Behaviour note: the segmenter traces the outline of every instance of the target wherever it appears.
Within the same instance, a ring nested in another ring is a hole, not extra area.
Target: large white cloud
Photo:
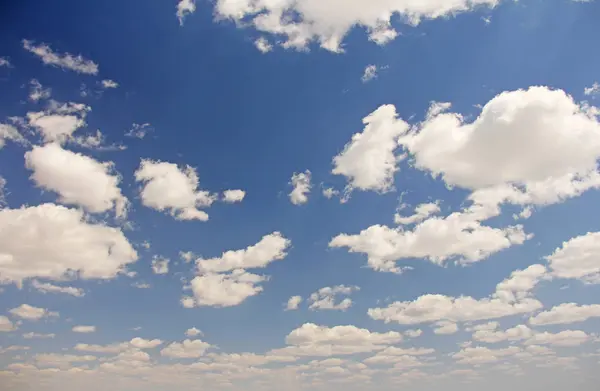
[[[263,287],[259,284],[269,279],[267,277],[254,274],[241,269],[237,269],[229,273],[206,273],[195,277],[190,283],[194,298],[185,298],[184,306],[188,307],[197,306],[204,306],[227,307],[239,305],[248,298],[256,295],[263,291]]]
[[[384,105],[363,119],[365,127],[362,133],[357,133],[353,135],[351,140],[340,154],[334,157],[332,173],[336,175],[344,175],[348,181],[346,192],[356,189],[361,190],[370,190],[384,192],[392,189],[394,182],[394,174],[398,169],[399,159],[394,153],[398,147],[398,137],[408,130],[409,124],[398,118],[394,105]]]
[[[549,345],[569,347],[578,346],[590,340],[591,336],[580,330],[565,330],[555,333],[546,332],[534,334],[530,339],[526,341],[526,344],[533,345]]]
[[[531,313],[543,307],[541,303],[531,296],[531,290],[545,277],[546,269],[540,265],[533,265],[526,269],[513,272],[510,277],[497,285],[495,293],[489,297],[478,299],[468,296],[453,297],[436,294],[429,294],[421,296],[413,301],[395,302],[384,308],[372,308],[367,312],[372,319],[408,325],[443,321],[458,322],[467,322],[500,318],[520,314]]]
[[[204,272],[224,272],[236,269],[243,269],[264,268],[274,261],[281,260],[287,255],[286,251],[291,244],[290,240],[285,238],[280,232],[273,232],[273,233],[263,236],[259,242],[244,249],[226,251],[219,257],[205,259],[201,258],[196,261],[199,271]]]
[[[118,174],[114,172],[114,164],[110,162],[101,163],[90,157],[63,149],[58,143],[51,143],[43,146],[35,146],[32,150],[25,153],[26,167],[34,172],[31,177],[38,187],[58,193],[60,202],[65,204],[82,206],[88,211],[94,213],[102,213],[114,208],[118,217],[125,217],[128,202],[121,192],[119,186],[120,178]]]
[[[25,279],[38,277],[53,280],[61,280],[67,277],[79,277],[85,279],[110,279],[124,271],[127,264],[137,261],[137,253],[120,229],[87,222],[84,212],[53,204],[44,204],[34,207],[25,207],[18,209],[0,209],[0,277],[3,282],[14,282],[19,284]]]
[[[51,100],[46,110],[37,112],[28,112],[26,117],[29,125],[38,131],[45,142],[57,142],[64,143],[73,139],[73,133],[86,125],[85,119],[91,108],[83,104],[69,102],[64,104]]]
[[[208,213],[197,208],[208,207],[216,200],[217,196],[198,189],[199,183],[199,178],[194,168],[187,166],[181,169],[175,164],[166,162],[146,160],[142,160],[139,168],[135,173],[135,180],[144,184],[140,194],[142,202],[145,206],[161,211],[170,211],[171,215],[180,220],[193,220],[208,221]]]
[[[274,35],[283,39],[281,45],[287,48],[304,49],[314,40],[323,48],[335,52],[341,51],[344,38],[353,27],[365,28],[370,40],[378,44],[384,44],[396,38],[399,34],[392,25],[392,20],[398,14],[404,22],[415,26],[421,19],[433,19],[450,16],[460,12],[470,11],[480,5],[495,6],[500,0],[425,0],[421,1],[401,0],[375,0],[371,1],[355,0],[332,0],[326,1],[313,0],[217,0],[215,10],[217,18],[230,18],[240,26],[251,26],[261,32]]]
[[[575,303],[563,303],[547,311],[540,313],[533,317],[530,317],[529,324],[539,326],[544,325],[567,324],[582,322],[594,317],[600,317],[600,305],[596,304],[590,305],[579,305]]]
[[[51,47],[45,44],[36,44],[29,40],[24,39],[22,42],[24,49],[32,53],[41,59],[44,64],[74,71],[78,73],[94,75],[98,74],[98,65],[92,61],[84,58],[80,55],[75,56],[69,53],[58,53],[53,51]]]
[[[587,283],[600,283],[600,232],[591,232],[571,239],[563,243],[562,247],[558,248],[550,255],[546,257],[552,275],[559,278],[572,279],[579,279]]]

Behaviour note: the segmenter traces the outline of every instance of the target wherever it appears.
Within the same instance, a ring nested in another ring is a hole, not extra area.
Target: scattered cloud
[[[237,203],[242,202],[245,197],[246,193],[245,191],[237,189],[238,190],[227,190],[223,192],[223,201],[227,203]]]
[[[101,81],[101,84],[104,89],[113,89],[118,88],[119,84],[118,83],[114,81],[109,79],[106,79]]]
[[[140,124],[135,123],[131,126],[133,127],[125,133],[125,136],[128,137],[140,139],[144,139],[147,135],[149,133],[153,131],[152,125],[148,123]]]
[[[266,38],[262,37],[261,37],[254,41],[256,47],[260,52],[265,53],[271,52],[273,50],[273,46]]]
[[[167,274],[169,271],[169,267],[170,259],[155,255],[153,258],[152,263],[152,270],[154,274]]]
[[[202,336],[203,334],[200,330],[194,327],[187,330],[186,330],[185,334],[187,337],[191,337]]]
[[[51,89],[49,88],[45,89],[37,79],[32,79],[30,82],[30,87],[29,100],[32,102],[37,102],[41,100],[49,99],[51,95]]]
[[[50,293],[65,294],[77,297],[81,297],[85,296],[85,291],[82,289],[69,286],[60,286],[49,283],[43,283],[36,280],[31,281],[31,286],[39,292],[44,293]]]
[[[69,53],[58,53],[52,50],[52,48],[44,43],[37,45],[32,41],[24,39],[22,42],[24,49],[32,53],[41,59],[44,64],[53,66],[73,71],[77,73],[92,75],[97,75],[99,70],[98,65],[92,61],[84,58],[80,55],[75,56]]]
[[[299,306],[303,300],[304,299],[300,296],[293,296],[288,299],[285,310],[287,311],[296,310],[300,307]]]
[[[290,184],[293,188],[292,192],[289,195],[291,203],[295,205],[301,205],[307,203],[308,199],[308,194],[310,193],[312,185],[311,184],[311,173],[308,169],[304,172],[298,173],[294,173],[291,179]]]
[[[184,19],[190,14],[194,13],[196,9],[195,0],[179,0],[177,6],[177,10],[176,15],[178,19],[181,26],[183,26],[184,22]]]
[[[365,69],[363,75],[361,79],[363,83],[367,83],[378,77],[378,67],[375,65],[368,65]]]
[[[80,325],[78,326],[74,326],[72,329],[73,332],[78,333],[92,333],[96,332],[96,326],[88,326]]]
[[[39,320],[43,318],[52,317],[57,317],[60,315],[56,312],[50,311],[46,309],[42,308],[35,307],[27,304],[22,304],[21,306],[14,308],[9,311],[10,314],[21,319],[33,321]]]
[[[586,87],[584,90],[584,94],[588,96],[591,96],[596,95],[600,93],[600,85],[598,82],[594,82],[591,87]]]
[[[208,349],[213,346],[199,339],[191,340],[187,339],[179,343],[172,343],[161,350],[160,354],[163,356],[174,359],[181,359],[198,358],[203,356]]]
[[[355,286],[348,286],[340,285],[338,286],[322,288],[310,295],[308,302],[310,303],[309,309],[314,310],[338,310],[345,311],[352,306],[352,300],[349,298],[345,298],[336,304],[336,298],[339,296],[345,296],[349,295],[353,292],[360,290],[360,288]]]
[[[554,307],[548,311],[542,312],[533,317],[530,317],[529,322],[531,325],[538,326],[546,325],[567,324],[582,322],[595,317],[600,317],[600,305],[579,305],[575,303],[564,303]]]

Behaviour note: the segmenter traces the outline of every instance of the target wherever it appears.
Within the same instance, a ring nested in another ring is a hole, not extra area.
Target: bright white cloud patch
[[[566,330],[556,333],[545,332],[535,334],[533,337],[526,341],[527,344],[532,345],[550,345],[568,347],[578,346],[590,340],[590,336],[584,332],[579,330]]]
[[[476,330],[473,334],[473,340],[486,343],[498,343],[506,341],[520,341],[528,339],[532,337],[534,333],[531,329],[524,325],[519,325],[506,330],[498,330],[495,328],[498,324],[494,322],[493,324],[494,328]]]
[[[152,270],[154,274],[167,274],[169,271],[169,265],[170,261],[169,259],[158,256],[154,256],[151,266],[152,266]]]
[[[25,279],[34,278],[42,278],[52,280],[62,280],[66,278],[99,279],[110,279],[124,271],[127,264],[137,261],[137,254],[121,230],[100,224],[87,223],[84,213],[79,210],[70,209],[53,204],[43,204],[35,207],[25,207],[18,209],[0,209],[0,279],[4,282],[13,282],[19,284]]]
[[[73,332],[78,333],[93,333],[96,331],[96,327],[94,326],[90,326],[81,325],[77,326],[74,326],[72,329]]]
[[[0,67],[5,67],[10,68],[12,66],[10,60],[8,58],[4,57],[0,57]]]
[[[217,18],[233,19],[239,26],[251,26],[262,33],[269,33],[282,38],[281,45],[286,48],[305,49],[314,40],[324,49],[335,52],[342,52],[342,41],[353,27],[365,28],[370,40],[381,45],[395,39],[399,33],[392,27],[392,20],[399,16],[408,23],[416,25],[423,19],[435,19],[469,11],[480,5],[484,5],[492,7],[498,4],[498,0],[477,0],[473,1],[461,0],[428,0],[417,2],[406,0],[379,0],[367,2],[360,0],[343,1],[337,0],[324,2],[319,0],[283,0],[279,1],[259,0],[217,0],[215,9]],[[297,16],[291,19],[289,15]]]
[[[86,125],[85,120],[86,115],[91,108],[83,104],[71,103],[61,104],[51,100],[47,110],[38,112],[28,112],[26,117],[29,125],[38,131],[45,142],[58,142],[63,143],[72,139],[74,132]]]
[[[600,232],[589,232],[587,234],[573,238],[563,243],[562,247],[556,249],[553,254],[546,257],[553,276],[560,278],[575,279],[579,279],[587,283],[591,283],[595,284],[600,283]]]
[[[432,215],[440,212],[441,211],[438,203],[426,203],[418,205],[415,209],[415,213],[410,216],[402,216],[399,214],[395,214],[394,219],[394,223],[401,225],[408,225],[412,224],[419,223],[426,219]]]
[[[195,12],[196,9],[195,0],[179,0],[177,6],[177,10],[176,15],[179,21],[180,25],[183,25],[185,17],[190,14]]]
[[[10,332],[16,330],[16,326],[13,323],[8,317],[4,316],[0,316],[0,332]]]
[[[140,124],[134,123],[131,129],[126,132],[125,135],[127,137],[142,139],[144,139],[149,132],[153,131],[152,125],[148,123]]]
[[[345,191],[349,192],[355,189],[362,190],[371,190],[381,192],[386,192],[392,190],[394,183],[394,175],[398,170],[399,157],[394,154],[398,146],[398,138],[408,130],[408,124],[399,118],[393,105],[384,105],[363,119],[365,126],[363,132],[354,134],[351,141],[345,146],[343,151],[333,159],[333,174],[345,176],[349,182]]]
[[[6,143],[6,139],[11,141],[22,145],[27,144],[27,141],[19,132],[14,126],[6,124],[0,124],[0,149],[4,147]]]
[[[301,296],[293,296],[289,298],[287,303],[286,306],[286,311],[297,310],[303,299]]]
[[[186,329],[185,335],[189,337],[194,337],[203,335],[203,333],[198,329],[194,327],[187,330]]]
[[[120,177],[114,170],[114,166],[112,162],[101,163],[87,156],[66,150],[56,143],[51,143],[43,146],[35,146],[32,150],[25,153],[26,167],[34,172],[31,177],[38,187],[58,193],[60,202],[69,205],[76,205],[84,207],[88,211],[94,213],[100,213],[108,211],[114,208],[118,217],[125,217],[128,202],[119,189]]]
[[[280,232],[274,232],[271,234],[263,236],[259,242],[244,249],[226,251],[219,257],[206,259],[200,258],[195,261],[200,272],[225,272],[237,269],[243,269],[264,268],[275,261],[284,259],[287,254],[286,251],[291,244],[290,240],[285,238]]]
[[[368,65],[365,69],[363,75],[361,79],[363,83],[366,83],[378,77],[378,67],[375,65]]]
[[[169,211],[174,218],[181,220],[193,220],[208,221],[208,214],[197,208],[209,207],[216,200],[216,196],[199,189],[199,178],[194,168],[186,166],[181,169],[175,164],[166,162],[142,160],[139,168],[135,173],[135,180],[142,183],[141,198],[143,204],[148,207],[160,211]]]
[[[236,203],[240,202],[244,199],[246,194],[245,191],[237,189],[238,190],[227,190],[223,192],[223,201],[229,203]]]
[[[22,304],[20,307],[14,308],[9,311],[10,314],[19,318],[27,320],[33,320],[33,321],[48,317],[58,317],[59,313],[42,308],[35,307],[27,304]]]
[[[308,194],[310,193],[312,185],[311,184],[311,173],[308,169],[303,173],[294,173],[291,179],[290,183],[294,189],[292,191],[289,195],[291,203],[295,205],[300,205],[305,204],[308,200]]]
[[[93,75],[98,74],[98,65],[92,61],[84,58],[80,55],[75,56],[69,53],[58,53],[53,51],[50,46],[43,44],[36,45],[34,42],[25,39],[22,41],[24,49],[32,53],[41,59],[44,64],[71,70],[78,73]]]
[[[273,50],[273,45],[269,43],[269,42],[266,38],[262,37],[261,37],[254,42],[256,47],[259,51],[263,53],[267,53]]]
[[[52,339],[56,337],[56,335],[52,333],[40,333],[30,332],[22,335],[23,339]]]
[[[598,82],[594,82],[591,87],[586,87],[584,90],[584,94],[587,95],[587,96],[600,94],[600,85]]]
[[[348,309],[352,306],[352,301],[350,298],[346,298],[336,303],[336,299],[338,296],[349,295],[354,291],[361,290],[357,287],[340,285],[338,286],[322,288],[312,294],[309,298],[310,306],[308,307],[312,310],[339,310],[344,311]]]
[[[102,87],[106,89],[113,89],[118,88],[119,84],[118,83],[114,81],[109,79],[104,79],[106,80],[102,80],[101,83]]]
[[[575,303],[564,303],[552,308],[551,310],[540,313],[529,319],[529,323],[536,326],[562,324],[568,324],[582,322],[595,317],[600,317],[600,305],[579,305]]]
[[[197,276],[190,282],[191,288],[194,295],[192,303],[188,300],[184,302],[184,306],[204,306],[227,307],[239,305],[248,298],[258,294],[263,291],[263,287],[259,285],[262,282],[266,281],[268,277],[253,274],[241,269],[237,269],[229,273],[208,273]]]
[[[545,277],[546,269],[540,265],[533,265],[526,269],[513,272],[510,277],[497,285],[495,293],[490,297],[479,299],[467,296],[452,297],[436,294],[429,294],[421,296],[413,301],[395,302],[384,308],[370,308],[367,315],[376,320],[381,320],[387,323],[392,322],[408,325],[444,321],[455,322],[470,322],[474,321],[500,318],[520,314],[531,313],[543,307],[541,303],[531,296],[531,292],[540,281]]]
[[[163,349],[159,352],[165,357],[181,359],[198,358],[204,355],[204,354],[211,346],[211,345],[199,339],[193,340],[188,339],[180,343],[172,343]]]
[[[49,283],[43,283],[36,280],[31,281],[31,286],[39,292],[46,293],[65,294],[77,297],[82,297],[86,295],[83,289],[69,286],[60,286]]]
[[[162,345],[163,341],[162,341],[158,339],[149,340],[137,337],[132,339],[129,343],[132,347],[139,349],[152,349]]]
[[[44,99],[48,99],[51,95],[51,89],[49,88],[45,89],[37,79],[32,79],[30,82],[30,87],[29,100],[33,102],[37,102]]]

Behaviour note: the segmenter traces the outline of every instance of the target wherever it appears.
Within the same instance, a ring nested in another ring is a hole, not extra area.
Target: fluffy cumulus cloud
[[[85,119],[91,108],[83,104],[69,102],[62,104],[51,100],[46,110],[35,112],[28,112],[26,118],[29,126],[35,129],[40,135],[45,142],[58,142],[63,143],[73,140],[73,133],[86,125]]]
[[[114,165],[110,162],[102,163],[90,157],[63,149],[58,143],[50,143],[43,146],[35,146],[32,150],[25,153],[26,167],[33,171],[31,178],[39,188],[56,192],[59,196],[59,202],[69,205],[83,206],[88,211],[94,213],[101,213],[114,209],[117,216],[121,217],[125,216],[128,203],[127,199],[123,196],[119,187],[120,177],[114,170]]]
[[[43,43],[37,44],[34,42],[26,39],[22,41],[24,49],[30,52],[41,59],[44,64],[61,68],[84,74],[94,75],[98,74],[99,68],[97,64],[90,60],[86,59],[80,55],[75,56],[69,53],[60,53],[56,52],[48,45]]]
[[[199,339],[191,340],[187,339],[180,343],[172,343],[161,350],[160,354],[166,357],[179,359],[194,358],[198,358],[204,355],[207,350],[212,347],[211,345]]]
[[[189,337],[194,337],[203,335],[203,333],[198,329],[194,327],[187,330],[186,329],[185,335]]]
[[[82,211],[51,204],[44,204],[34,207],[23,207],[19,209],[0,209],[0,279],[4,282],[12,282],[21,284],[24,279],[35,278],[42,278],[50,280],[62,280],[66,278],[101,279],[110,279],[125,271],[126,266],[137,260],[137,254],[121,230],[98,223],[94,224],[87,221]]]
[[[0,332],[8,332],[16,330],[16,325],[7,317],[2,315],[1,317],[0,315]]]
[[[600,283],[600,232],[589,232],[587,234],[573,238],[565,242],[550,255],[546,257],[551,273],[554,277],[568,279],[578,279],[587,283],[591,283],[595,284]]]
[[[569,347],[578,346],[590,340],[591,336],[580,330],[564,330],[556,333],[545,332],[536,334],[526,341],[527,344],[534,345],[549,345],[565,347]]]
[[[378,77],[378,67],[375,65],[368,65],[365,69],[363,75],[361,79],[363,83],[366,83]]]
[[[241,202],[245,198],[246,192],[242,190],[238,189],[234,190],[227,190],[223,192],[223,201],[227,203],[237,203]]]
[[[346,298],[336,303],[337,296],[351,295],[350,294],[361,289],[358,287],[340,285],[338,286],[322,288],[312,294],[309,298],[310,306],[308,307],[312,310],[339,310],[344,311],[348,309],[352,306],[352,301],[350,298]]]
[[[575,303],[563,303],[547,311],[542,312],[529,319],[529,324],[539,326],[544,325],[567,324],[583,322],[591,318],[600,317],[600,305],[596,304],[590,305],[579,305]]]
[[[10,314],[21,319],[29,320],[34,321],[39,320],[43,318],[50,317],[57,317],[60,315],[56,312],[50,311],[48,309],[35,307],[27,304],[22,304],[21,306],[14,308],[9,311]]]
[[[505,330],[497,330],[498,323],[492,322],[482,327],[477,328],[473,334],[473,340],[486,343],[498,343],[506,341],[520,341],[528,339],[532,337],[534,333],[531,329],[524,325],[518,325],[512,328]]]
[[[305,172],[295,173],[292,176],[290,183],[293,189],[289,196],[291,203],[295,205],[300,205],[305,204],[308,200],[308,195],[310,192],[312,187],[311,182],[311,173],[308,169]]]
[[[298,309],[300,304],[302,303],[303,299],[301,296],[292,296],[287,301],[285,310],[287,311],[296,310]]]
[[[412,224],[419,223],[433,215],[441,211],[438,203],[425,203],[418,205],[415,209],[414,214],[410,216],[403,216],[397,213],[394,217],[394,223],[401,225],[408,225]]]
[[[477,0],[473,1],[461,0],[429,0],[418,2],[406,0],[381,0],[366,2],[359,0],[345,1],[339,0],[324,2],[317,0],[284,0],[280,1],[258,0],[218,0],[215,7],[216,17],[230,19],[240,26],[250,26],[262,33],[274,35],[281,38],[281,45],[286,48],[305,49],[312,41],[316,42],[324,49],[334,52],[342,51],[343,40],[352,28],[357,27],[366,29],[369,39],[378,44],[384,44],[396,38],[399,34],[392,25],[392,19],[398,16],[407,23],[415,25],[424,19],[433,19],[450,16],[460,12],[467,12],[481,5],[492,7],[498,4],[498,0]],[[295,14],[294,18],[288,17]]]
[[[198,209],[208,207],[216,200],[216,196],[206,191],[198,189],[199,179],[195,169],[189,166],[179,168],[176,164],[158,161],[142,160],[139,168],[135,173],[136,181],[140,182],[143,186],[140,194],[143,205],[159,211],[168,211],[178,220],[193,220],[208,221],[208,213]]]
[[[108,79],[105,79],[101,81],[101,84],[104,89],[113,89],[118,88],[119,84],[116,82],[112,80]]]
[[[494,349],[478,346],[476,347],[467,347],[452,355],[452,356],[459,364],[474,365],[493,363],[497,362],[507,357],[513,356],[521,352],[520,348],[516,346],[498,349]]]
[[[317,325],[311,323],[307,323],[289,333],[286,338],[286,342],[289,346],[269,352],[274,355],[317,356],[348,355],[382,350],[391,345],[401,342],[403,338],[400,333],[391,331],[384,333],[372,332],[366,329],[359,328],[351,325],[330,327]]]
[[[394,175],[398,170],[398,163],[402,159],[394,154],[398,146],[398,138],[409,129],[409,125],[397,117],[395,107],[391,105],[384,105],[363,119],[366,128],[360,133],[356,133],[340,154],[334,157],[333,162],[334,167],[332,171],[333,175],[341,175],[347,178],[348,184],[346,190],[348,192],[354,189],[384,192],[391,190],[394,183]]]
[[[193,306],[204,306],[227,307],[239,305],[248,298],[256,295],[263,291],[263,287],[259,284],[269,279],[267,277],[250,273],[242,269],[237,269],[229,273],[208,273],[197,276],[190,282],[191,289],[194,295],[193,302],[187,300],[183,303],[184,307]]]
[[[497,285],[495,293],[489,297],[478,299],[469,296],[453,297],[436,294],[429,294],[421,296],[413,301],[395,302],[384,308],[372,308],[367,312],[372,319],[408,325],[445,321],[454,322],[471,322],[481,320],[494,319],[521,314],[531,313],[543,307],[542,303],[532,297],[531,292],[540,281],[545,277],[546,269],[541,265],[534,265],[526,269],[513,272],[511,276]]]
[[[190,14],[195,12],[196,9],[195,0],[179,0],[177,4],[177,8],[176,15],[179,21],[180,25],[183,25],[185,17]]]
[[[154,256],[151,264],[152,270],[154,274],[167,274],[169,271],[169,267],[170,259],[159,256]]]

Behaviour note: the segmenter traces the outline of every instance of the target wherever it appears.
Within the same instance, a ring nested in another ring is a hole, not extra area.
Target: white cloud
[[[187,15],[194,13],[196,9],[195,0],[179,0],[178,4],[177,5],[177,10],[176,15],[179,21],[180,25],[184,25],[184,20]]]
[[[324,49],[334,52],[341,52],[344,38],[354,27],[365,28],[370,40],[377,44],[382,45],[396,38],[399,34],[392,26],[392,20],[399,16],[407,23],[415,25],[423,19],[435,19],[469,11],[480,5],[494,6],[498,4],[497,0],[456,1],[432,0],[413,2],[406,0],[381,0],[366,2],[360,0],[323,2],[319,0],[279,1],[275,2],[266,0],[217,0],[215,9],[216,18],[232,19],[239,27],[252,27],[261,32],[271,34],[282,38],[281,46],[301,50],[307,48],[312,41],[316,42]],[[296,15],[289,19],[288,15]]]
[[[422,335],[423,333],[424,332],[420,329],[409,329],[404,332],[404,334],[408,337],[412,338],[416,338]]]
[[[76,363],[81,363],[95,361],[97,360],[97,357],[90,355],[80,356],[76,355],[64,354],[36,354],[33,358],[37,366],[42,367],[49,367],[69,369],[71,364]]]
[[[405,230],[401,227],[395,228],[379,225],[372,226],[355,235],[341,234],[333,238],[329,243],[329,247],[348,247],[350,252],[366,253],[368,257],[368,265],[375,270],[389,272],[402,272],[401,268],[396,265],[396,261],[403,259],[424,258],[438,265],[444,265],[447,261],[454,260],[462,265],[477,262],[487,258],[491,255],[514,245],[521,244],[531,237],[523,232],[522,226],[518,225],[501,229],[489,227],[481,224],[477,214],[468,212],[456,212],[446,217],[432,217],[418,224],[411,230]]]
[[[272,350],[269,354],[277,355],[308,356],[326,356],[345,355],[383,350],[390,345],[396,344],[402,341],[402,335],[397,332],[391,332],[381,333],[373,332],[350,325],[344,326],[336,326],[331,328],[310,323],[307,323],[292,331],[286,338],[286,343],[290,346],[280,349]]]
[[[12,67],[12,66],[9,59],[6,57],[0,57],[0,67],[8,67],[8,68]]]
[[[170,261],[169,259],[158,256],[154,256],[151,264],[153,273],[156,274],[167,274],[169,271],[169,265]]]
[[[106,354],[106,353],[111,354],[115,354],[126,350],[130,348],[129,343],[125,342],[124,343],[120,343],[108,345],[100,345],[80,343],[74,346],[74,350],[86,352]]]
[[[242,190],[236,189],[238,190],[227,190],[223,192],[223,201],[228,203],[232,203],[241,202],[245,198],[246,192]]]
[[[361,79],[363,83],[366,83],[378,77],[378,67],[375,65],[368,65],[365,69],[363,75]]]
[[[29,96],[29,100],[33,102],[37,102],[44,99],[48,99],[51,95],[51,88],[44,89],[40,82],[36,79],[32,79],[30,82],[31,86]]]
[[[33,280],[31,283],[31,286],[38,291],[44,293],[56,293],[65,294],[77,297],[82,297],[86,295],[83,289],[68,286],[64,287],[48,283],[42,283],[37,280]]]
[[[117,217],[125,217],[127,209],[128,201],[122,194],[119,187],[120,177],[114,170],[114,164],[110,162],[101,163],[90,157],[63,149],[59,144],[51,143],[43,146],[35,146],[32,150],[25,153],[26,167],[34,172],[31,177],[38,187],[58,193],[60,202],[65,204],[82,206],[88,211],[94,213],[100,213],[108,211],[114,208]]]
[[[17,327],[8,317],[4,316],[0,316],[0,332],[8,332],[13,331],[17,329]]]
[[[131,286],[132,286],[139,289],[147,289],[151,288],[151,285],[147,283],[137,282],[133,282]]]
[[[27,141],[19,132],[14,126],[6,124],[0,124],[0,149],[4,147],[6,143],[6,139],[16,143],[23,145],[27,144]]]
[[[484,105],[479,116],[471,122],[467,122],[463,116],[457,113],[447,112],[448,106],[440,108],[434,105],[428,114],[426,120],[401,137],[400,142],[408,153],[413,157],[415,166],[443,179],[448,185],[477,190],[471,198],[492,197],[496,205],[505,202],[522,205],[534,204],[541,205],[551,204],[579,194],[588,189],[600,187],[600,174],[597,169],[597,161],[600,157],[600,124],[594,113],[596,109],[576,102],[562,90],[552,90],[546,87],[530,87],[529,89],[504,92],[496,96]]]
[[[111,279],[125,270],[126,265],[137,261],[137,254],[120,229],[104,226],[106,225],[88,223],[82,211],[51,204],[44,204],[34,207],[25,207],[18,209],[0,209],[0,216],[0,272],[2,282],[13,282],[21,285],[23,279],[34,278],[42,278],[50,280],[62,280],[66,277],[88,279]]]
[[[164,342],[158,339],[148,340],[141,338],[137,337],[132,339],[129,343],[133,348],[142,349],[151,349],[155,348],[159,346]]]
[[[482,320],[493,319],[520,314],[530,313],[539,309],[544,305],[530,295],[531,291],[545,275],[545,268],[540,265],[533,265],[526,269],[513,272],[510,277],[497,285],[495,293],[490,297],[478,299],[469,296],[453,297],[436,294],[426,294],[413,301],[395,302],[384,308],[372,308],[367,311],[372,319],[409,325],[442,321],[459,322],[468,322]]]
[[[262,37],[261,37],[254,41],[255,46],[258,50],[263,53],[267,53],[273,50],[273,46],[266,38]]]
[[[385,192],[389,191],[393,188],[394,180],[394,175],[398,170],[398,162],[402,159],[393,153],[398,147],[398,138],[409,129],[409,124],[398,118],[394,105],[384,105],[363,119],[365,126],[363,132],[354,134],[351,141],[346,145],[341,153],[333,158],[333,175],[344,175],[348,182],[346,190],[347,193],[355,189]]]
[[[300,296],[293,296],[289,298],[286,305],[286,311],[296,310],[298,309],[300,304],[303,300],[304,299]]]
[[[56,335],[51,333],[50,334],[46,334],[31,332],[24,334],[21,336],[25,339],[51,339],[55,338]]]
[[[83,104],[71,103],[62,104],[51,100],[47,110],[38,112],[28,112],[26,116],[29,125],[37,130],[42,135],[44,142],[52,142],[56,141],[62,143],[71,140],[74,132],[86,125],[85,118],[88,112],[91,108]]]
[[[146,136],[149,132],[153,131],[152,125],[148,123],[140,124],[134,123],[131,129],[126,132],[125,135],[127,137],[142,139],[146,137]]]
[[[533,317],[529,317],[529,324],[539,326],[544,325],[567,324],[582,322],[594,317],[600,317],[600,305],[596,304],[592,305],[579,305],[575,303],[564,303],[552,308],[551,310],[540,313]]]
[[[186,308],[190,308],[194,306],[204,306],[227,307],[239,305],[248,298],[260,293],[264,289],[259,284],[267,280],[267,277],[253,274],[241,269],[237,269],[229,273],[207,273],[195,277],[190,283],[194,298],[184,298],[182,303]]]
[[[488,343],[497,343],[505,341],[519,341],[528,339],[532,337],[534,333],[531,329],[524,325],[518,325],[514,327],[506,330],[486,329],[482,329],[476,330],[473,334],[473,340]],[[489,324],[497,327],[497,323],[494,322]]]
[[[203,258],[197,258],[196,263],[200,272],[225,272],[237,269],[242,269],[265,268],[271,263],[275,261],[284,259],[287,255],[286,251],[291,244],[290,240],[285,238],[280,232],[274,232],[270,234],[263,236],[259,242],[244,249],[226,251],[219,257],[205,259]]]
[[[143,205],[159,211],[169,210],[172,216],[180,220],[193,220],[208,221],[208,214],[197,208],[208,207],[215,201],[216,197],[208,192],[199,190],[199,178],[194,168],[186,165],[182,170],[175,164],[166,162],[143,160],[135,174],[136,181],[144,184],[141,193],[141,197]]]
[[[106,89],[113,89],[118,88],[119,84],[118,83],[114,81],[109,79],[104,79],[106,80],[102,80],[101,83],[102,87]]]
[[[564,330],[557,333],[552,333],[546,332],[534,334],[531,338],[526,341],[526,344],[531,345],[548,345],[568,347],[577,346],[589,341],[592,338],[584,332],[579,330]]]
[[[189,337],[191,337],[202,336],[203,334],[200,330],[194,327],[187,330],[186,329],[185,335]]]
[[[584,94],[588,96],[593,95],[600,94],[600,85],[598,82],[594,82],[591,87],[586,87],[584,90]]]
[[[600,232],[588,232],[587,234],[575,237],[565,242],[550,255],[545,258],[548,262],[551,275],[559,278],[574,279],[578,279],[588,283],[600,283]]]
[[[335,188],[324,188],[322,192],[323,196],[324,196],[328,199],[330,199],[334,197],[339,195],[339,191],[334,189]]]
[[[300,205],[305,204],[308,200],[308,194],[310,193],[312,185],[311,184],[311,173],[308,169],[303,173],[293,173],[290,183],[292,185],[293,189],[291,193],[289,193],[290,201],[295,205]]]
[[[440,321],[435,324],[434,332],[433,330],[433,332],[438,335],[449,335],[454,334],[459,331],[457,324],[451,321]]]
[[[80,55],[76,56],[68,53],[63,54],[54,52],[48,45],[44,44],[37,45],[33,42],[25,39],[21,42],[23,43],[23,48],[39,57],[44,64],[59,67],[65,69],[71,70],[78,73],[94,75],[98,74],[98,65],[92,61],[84,58]]]
[[[357,291],[361,288],[357,287],[340,285],[338,286],[322,288],[312,294],[309,299],[310,304],[309,308],[312,310],[339,310],[344,311],[352,306],[352,301],[349,297],[344,299],[338,303],[335,302],[338,295],[350,295],[353,291]]]
[[[23,304],[20,306],[12,309],[8,312],[12,315],[22,319],[36,321],[48,317],[57,317],[60,315],[56,312],[53,312],[46,309],[42,308],[35,307],[27,304]]]
[[[180,343],[172,343],[163,349],[161,350],[160,354],[166,357],[183,359],[190,358],[198,358],[203,356],[208,349],[213,346],[199,339],[191,340],[187,339]]]
[[[90,326],[80,325],[78,326],[74,326],[72,329],[73,332],[78,333],[94,333],[96,330],[96,326]]]
[[[191,251],[183,252],[185,251],[180,251],[179,254],[180,257],[184,262],[189,263],[196,257],[194,253]]]
[[[492,349],[485,347],[467,347],[451,356],[460,364],[475,365],[498,362],[503,358],[516,355],[522,350],[518,347],[512,346],[507,348],[497,349]]]
[[[418,205],[415,209],[415,214],[406,217],[399,214],[395,214],[394,219],[394,223],[401,225],[408,225],[412,224],[419,223],[428,218],[432,215],[440,212],[440,208],[438,203],[426,203]]]

